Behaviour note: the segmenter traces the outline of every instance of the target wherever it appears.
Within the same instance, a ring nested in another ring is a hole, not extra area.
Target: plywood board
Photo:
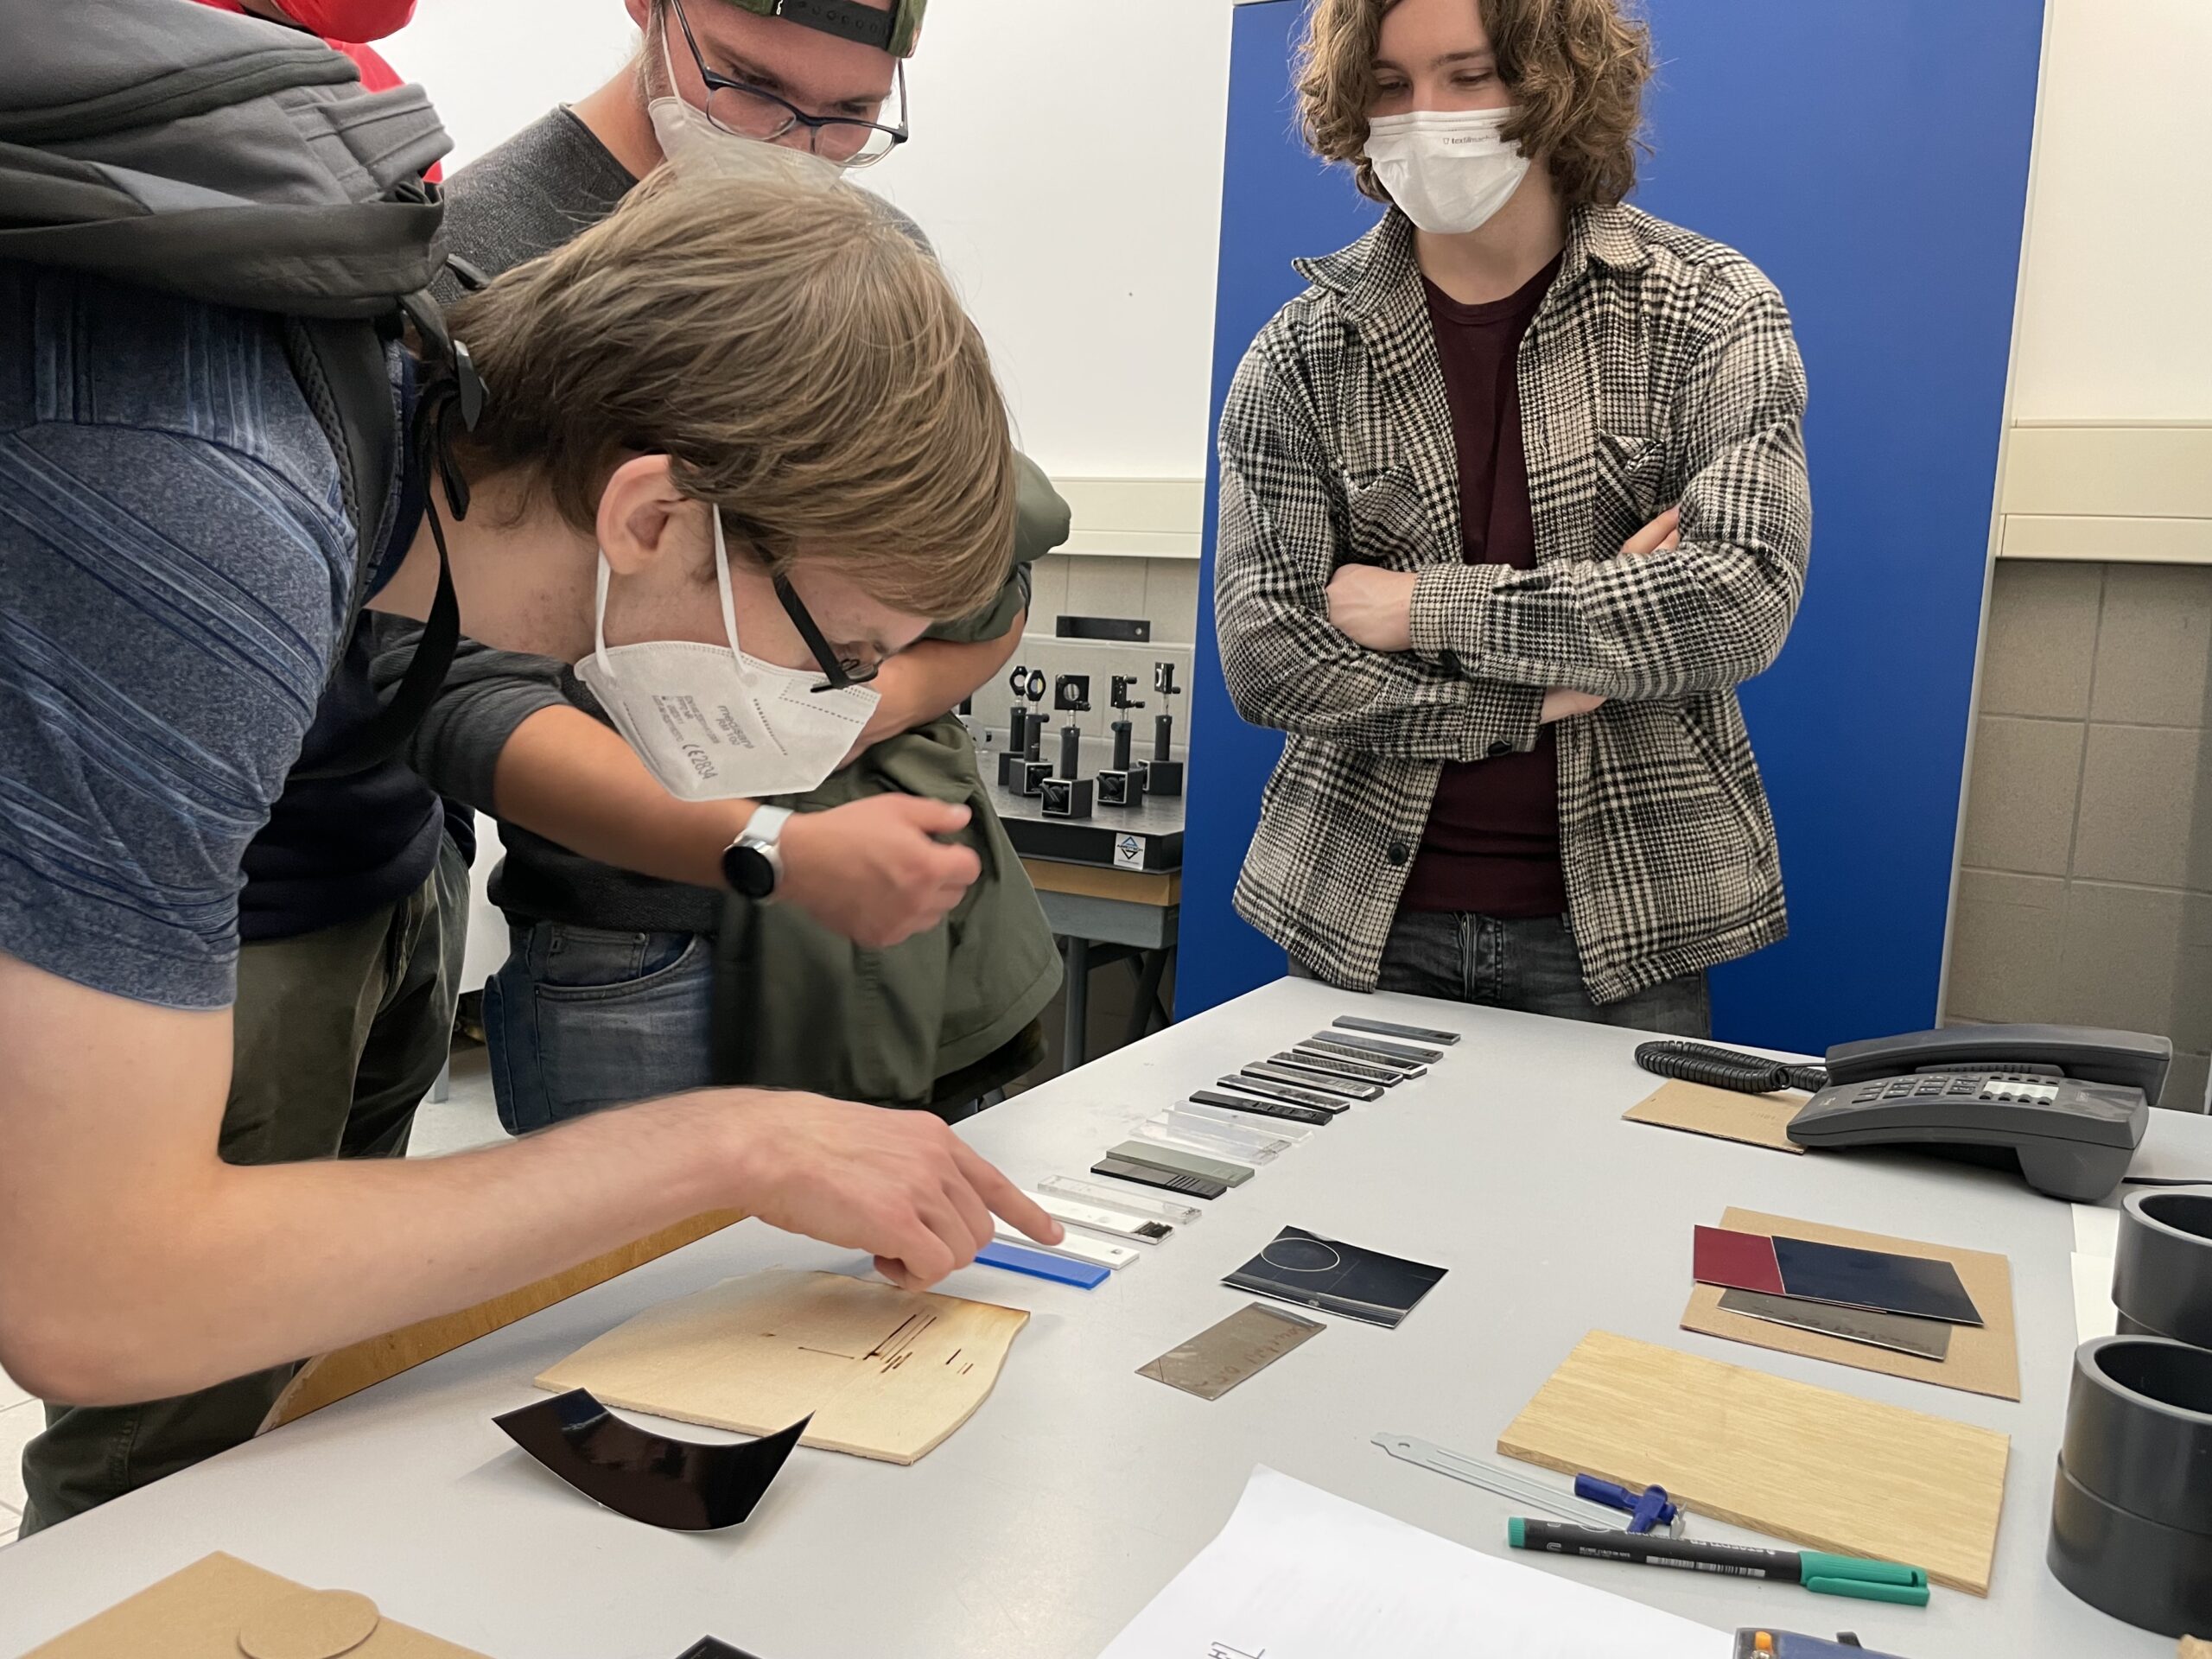
[[[777,1270],[737,1279],[644,1313],[560,1362],[536,1380],[546,1389],[588,1389],[604,1404],[747,1433],[772,1433],[812,1414],[801,1445],[910,1465],[938,1445],[973,1414],[990,1392],[1027,1312],[933,1294],[918,1294],[834,1274]]]
[[[1498,1452],[1566,1473],[1587,1472],[1637,1489],[1656,1482],[1690,1510],[1814,1548],[1921,1567],[1938,1583],[1980,1596],[1987,1594],[2010,1444],[2005,1435],[1601,1332],[1590,1332],[1499,1438]]]
[[[2201,1641],[2192,1637],[2183,1637],[2180,1643],[2177,1659],[2212,1659],[2212,1642]]]
[[[478,1305],[325,1353],[308,1362],[278,1397],[257,1433],[265,1433],[413,1368],[743,1220],[743,1212],[728,1211],[707,1213]]]
[[[242,1633],[252,1626],[253,1645],[265,1650],[284,1650],[284,1637],[296,1637],[293,1650],[330,1626],[319,1616],[340,1602],[359,1608],[359,1598],[316,1598],[294,1582],[219,1552],[199,1561],[24,1656],[28,1659],[240,1659]],[[365,1640],[337,1649],[323,1643],[323,1651],[344,1653],[346,1659],[486,1659],[482,1656],[378,1615]]]
[[[1731,1208],[1719,1224],[1726,1229],[1942,1260],[1953,1264],[1985,1324],[1955,1326],[1945,1358],[1938,1361],[1753,1319],[1721,1308],[1719,1287],[1696,1284],[1680,1322],[1684,1329],[1864,1370],[2018,1402],[2021,1396],[2015,1319],[2008,1261],[1998,1255],[1859,1231]]]
[[[1652,1124],[1795,1154],[1805,1151],[1787,1138],[1786,1128],[1809,1096],[1793,1094],[1751,1095],[1673,1079],[1624,1114],[1627,1121]]]

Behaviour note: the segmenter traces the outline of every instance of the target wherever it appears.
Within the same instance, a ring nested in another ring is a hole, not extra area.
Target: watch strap
[[[777,845],[783,829],[794,815],[791,809],[765,804],[758,805],[737,839],[737,844],[766,847]]]
[[[785,874],[779,845],[780,835],[793,814],[790,809],[760,804],[734,842],[726,849],[722,860],[725,880],[732,891],[757,902],[771,902],[782,886]],[[764,887],[758,879],[764,871],[766,878]]]

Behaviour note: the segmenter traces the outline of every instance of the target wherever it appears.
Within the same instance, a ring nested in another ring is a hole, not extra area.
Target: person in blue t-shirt
[[[1058,1228],[933,1117],[747,1090],[709,1091],[645,1103],[456,1158],[232,1165],[221,1157],[245,859],[307,741],[345,637],[356,570],[334,456],[289,371],[277,320],[71,274],[0,263],[0,1365],[41,1397],[99,1407],[169,1397],[454,1310],[703,1211],[728,1207],[875,1256],[897,1283],[920,1287],[971,1259],[1000,1215],[1044,1240]],[[423,620],[437,588],[442,524],[465,632],[490,645],[563,658],[596,677],[627,738],[669,788],[730,785],[836,741],[836,697],[938,619],[975,611],[1004,582],[1016,487],[1007,416],[980,340],[938,268],[857,192],[793,180],[658,179],[558,254],[515,270],[448,314],[493,392],[480,423],[452,449],[473,498],[465,520],[423,512],[424,491],[404,489],[368,581],[373,610]],[[395,395],[414,378],[395,347]]]
[[[371,680],[368,629],[346,640],[267,819],[241,855],[230,1072],[217,1144],[223,1160],[238,1166],[405,1154],[417,1108],[441,1073],[450,1045],[469,907],[474,812],[441,801],[403,760],[348,766],[382,707]],[[25,1534],[62,1521],[252,1438],[295,1369],[283,1364],[180,1397],[113,1408],[48,1402],[47,1427],[24,1452]],[[389,493],[385,542],[394,569],[423,522],[420,481],[409,473]]]

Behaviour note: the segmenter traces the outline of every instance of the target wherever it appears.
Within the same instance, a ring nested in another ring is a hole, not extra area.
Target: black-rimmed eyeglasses
[[[874,681],[880,671],[881,663],[841,657],[830,643],[785,575],[778,573],[772,580],[779,600],[824,676],[823,681],[809,689],[817,693],[844,690]]]
[[[910,137],[903,62],[894,63],[894,93],[898,119],[890,124],[849,117],[822,117],[805,111],[772,91],[719,73],[708,67],[680,0],[671,3],[706,90],[705,112],[712,124],[734,137],[775,143],[801,126],[806,130],[810,150],[842,168],[872,165]]]

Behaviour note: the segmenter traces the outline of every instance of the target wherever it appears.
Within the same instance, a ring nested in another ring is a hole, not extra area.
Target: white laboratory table
[[[1828,1634],[1840,1626],[1910,1659],[2167,1659],[2174,1644],[2115,1623],[2071,1598],[2044,1567],[2050,1489],[2074,1340],[2069,1209],[1998,1173],[1889,1154],[1794,1157],[1620,1121],[1654,1082],[1630,1064],[1635,1034],[1411,998],[1352,998],[1311,982],[1281,982],[1088,1065],[976,1120],[972,1140],[1020,1180],[1079,1173],[1139,1117],[1351,1009],[1466,1033],[1443,1066],[1319,1132],[1092,1293],[971,1268],[943,1288],[1033,1309],[993,1398],[942,1447],[907,1469],[802,1449],[745,1526],[716,1535],[662,1533],[592,1506],[509,1445],[490,1418],[536,1396],[531,1376],[589,1338],[654,1303],[774,1263],[860,1270],[855,1257],[747,1222],[194,1470],[0,1553],[0,1654],[13,1656],[216,1548],[310,1585],[365,1592],[391,1616],[501,1659],[671,1659],[706,1633],[769,1659],[1089,1659],[1217,1532],[1257,1462],[1498,1555],[1509,1502],[1387,1457],[1370,1439],[1389,1429],[1480,1454],[1579,1339],[1599,1327],[2004,1432],[2013,1443],[1993,1588],[1986,1600],[1940,1588],[1924,1611],[1815,1597],[1789,1587],[1568,1560],[1541,1565],[1723,1629],[1758,1622]],[[2013,1268],[2024,1396],[2018,1405],[1681,1332],[1692,1227],[1734,1205],[2005,1253]],[[1215,1403],[1140,1378],[1137,1367],[1251,1300],[1217,1283],[1287,1223],[1448,1267],[1450,1274],[1395,1332],[1343,1320]],[[2212,1122],[2161,1112],[2145,1151],[2212,1167]]]

